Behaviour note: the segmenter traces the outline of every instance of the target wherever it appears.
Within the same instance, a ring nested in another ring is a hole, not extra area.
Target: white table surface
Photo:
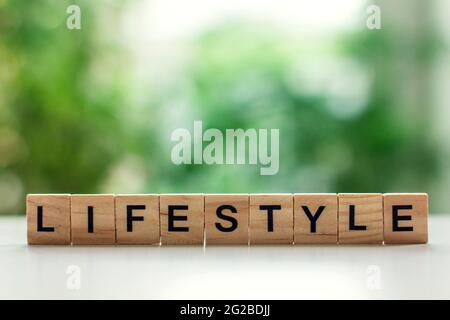
[[[27,246],[26,241],[26,222],[24,217],[0,218],[0,299],[92,299],[305,299],[450,299],[450,216],[440,215],[430,217],[430,243],[426,245],[380,246],[304,246],[210,247],[87,247]]]

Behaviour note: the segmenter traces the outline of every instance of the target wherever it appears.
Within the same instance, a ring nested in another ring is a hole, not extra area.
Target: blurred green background
[[[56,193],[271,192],[429,192],[432,213],[450,212],[449,120],[450,53],[448,47],[450,36],[449,1],[389,0],[380,1],[348,0],[344,1],[320,0],[204,1],[144,0],[122,1],[0,0],[0,214],[23,214],[26,193]],[[280,128],[280,170],[276,176],[260,176],[258,165],[174,165],[169,156],[175,143],[170,140],[170,133],[177,128],[192,129],[194,120],[202,120],[205,128]],[[366,8],[371,2],[381,7],[382,30],[369,30],[366,26]],[[81,9],[81,30],[70,30],[66,27],[67,7],[76,3]]]

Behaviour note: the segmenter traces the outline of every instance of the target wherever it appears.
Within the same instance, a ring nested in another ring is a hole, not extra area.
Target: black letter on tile
[[[350,205],[349,208],[349,230],[353,230],[355,231],[359,230],[360,231],[367,230],[367,226],[359,226],[355,225],[355,207],[354,205]]]
[[[237,213],[237,209],[233,206],[229,205],[222,205],[218,207],[216,211],[216,215],[221,219],[225,220],[231,223],[231,227],[224,227],[218,222],[215,223],[216,228],[220,231],[223,232],[232,232],[237,229],[238,225],[238,220],[231,216],[228,216],[222,213],[223,210],[229,210],[233,213]]]
[[[268,216],[268,232],[272,232],[274,231],[273,220],[273,211],[276,210],[281,210],[281,206],[279,205],[260,205],[260,210],[267,210]]]
[[[133,232],[133,221],[143,221],[145,217],[141,216],[133,216],[133,210],[145,210],[147,206],[143,205],[127,205],[127,232]]]
[[[392,208],[393,215],[392,217],[393,221],[392,222],[393,232],[411,232],[414,230],[412,226],[406,227],[400,227],[398,224],[399,221],[411,221],[412,219],[411,215],[399,216],[398,211],[401,210],[412,210],[414,206],[410,205],[393,205]]]
[[[316,233],[316,223],[318,219],[322,213],[325,208],[325,206],[320,206],[314,215],[312,214],[307,206],[302,206],[302,208],[307,216],[311,223],[310,228],[310,232],[312,233]]]
[[[94,213],[93,206],[88,206],[88,233],[94,233]]]
[[[37,209],[37,231],[40,232],[55,232],[54,227],[44,227],[43,224],[43,208],[42,206],[38,206]]]
[[[168,208],[168,231],[179,232],[189,232],[189,227],[175,227],[174,225],[174,221],[188,221],[187,216],[175,216],[174,213],[175,210],[188,210],[188,206],[186,205],[169,205]]]

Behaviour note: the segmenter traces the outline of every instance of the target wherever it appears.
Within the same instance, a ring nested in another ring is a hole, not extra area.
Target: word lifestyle
[[[428,243],[428,195],[423,193],[402,193],[375,194],[171,194],[111,195],[29,194],[27,200],[28,244],[35,244],[92,245],[159,244],[166,245],[199,244],[305,244],[399,244]]]

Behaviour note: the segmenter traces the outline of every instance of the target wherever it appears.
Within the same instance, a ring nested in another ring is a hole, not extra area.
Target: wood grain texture
[[[383,244],[383,201],[382,194],[372,193],[374,194],[338,194],[339,204],[338,216],[339,222],[339,231],[338,229],[339,244]],[[354,208],[354,223],[351,224],[351,206]],[[352,224],[354,228],[365,228],[365,230],[350,230]]]
[[[337,194],[294,194],[294,244],[337,244],[338,240],[338,221],[337,217],[338,213],[338,199]]]
[[[250,194],[250,244],[293,244],[293,194]],[[280,206],[281,210],[273,210],[273,227],[272,229],[269,223],[269,217],[268,210],[260,207],[263,206],[271,206],[273,205]]]
[[[71,200],[72,241],[72,244],[77,245],[111,245],[115,244],[115,228],[114,195],[106,194],[102,195],[94,194],[87,194],[85,195],[72,195]],[[89,207],[92,207],[93,227],[92,232],[89,232],[88,223],[88,217]]]
[[[423,244],[428,242],[428,195],[425,193],[391,193],[383,195],[384,201],[384,238],[385,244]]]
[[[161,245],[204,245],[204,194],[160,194],[160,212],[161,234]]]
[[[29,244],[42,245],[70,245],[71,241],[70,218],[70,194],[29,194],[27,197],[26,209],[27,217],[27,238]],[[42,220],[40,224],[40,232],[38,229],[38,211],[42,216]]]
[[[248,245],[248,231],[249,209],[249,194],[210,194],[205,196],[205,239],[206,245],[215,244],[243,244]],[[231,221],[222,219],[217,215],[220,214],[236,219]],[[235,210],[237,212],[232,212],[231,210]]]
[[[116,244],[145,245],[159,245],[160,241],[159,201],[159,195],[153,194],[141,194],[139,195],[115,195],[115,202],[116,230]]]

